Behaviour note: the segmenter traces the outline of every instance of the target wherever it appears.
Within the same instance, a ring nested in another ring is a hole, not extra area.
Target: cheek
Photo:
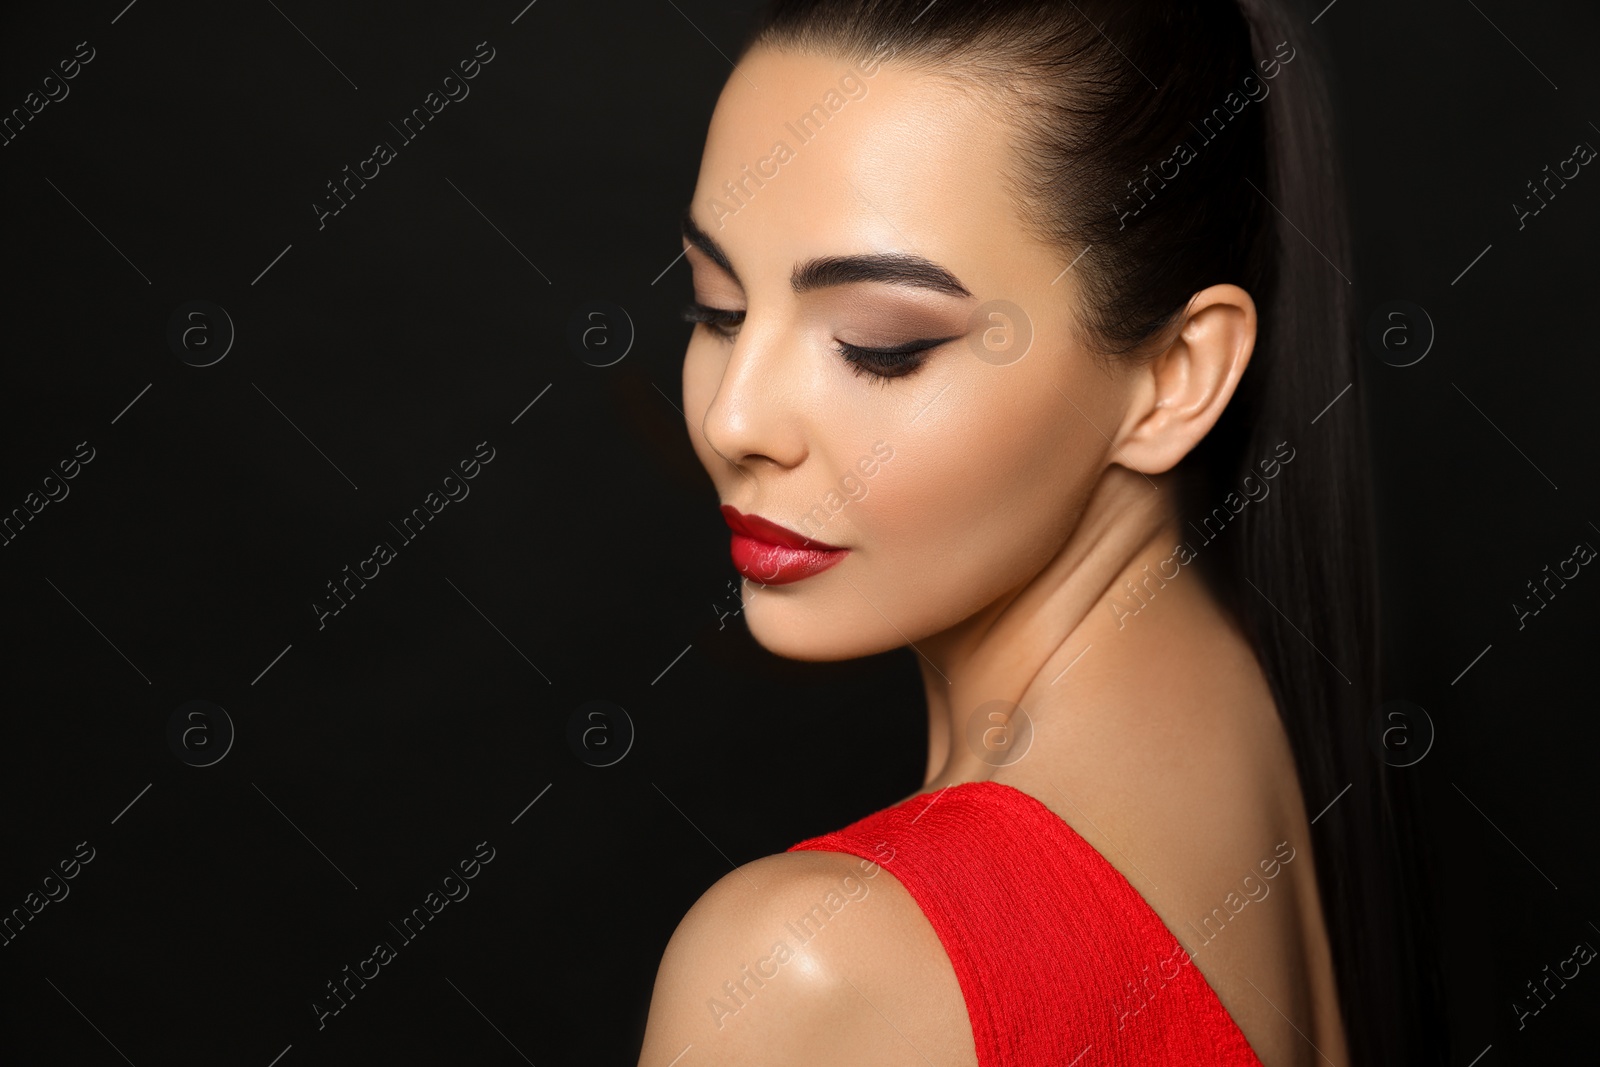
[[[919,442],[906,450],[905,462],[891,473],[895,481],[882,488],[874,514],[877,536],[885,555],[899,571],[941,575],[941,589],[965,601],[985,592],[973,586],[987,586],[1033,561],[1058,531],[1052,517],[1062,510],[1060,475],[1043,459],[1044,450],[1018,451],[1016,439],[993,439],[982,442],[969,433],[952,439]],[[962,607],[976,610],[970,602]]]
[[[927,634],[975,613],[1037,573],[1061,547],[1073,529],[1103,464],[1104,441],[1048,382],[1041,388],[995,390],[981,405],[964,397],[939,423],[924,427],[919,418],[916,436],[897,443],[894,457],[873,481],[872,494],[861,503],[857,516],[874,549],[870,572],[863,576],[884,600],[897,602],[902,614],[890,616]],[[940,577],[933,587],[924,578],[931,573]]]

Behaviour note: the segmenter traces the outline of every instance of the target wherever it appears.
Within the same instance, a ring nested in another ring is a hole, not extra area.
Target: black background
[[[0,551],[6,714],[0,912],[9,913],[85,840],[95,857],[0,953],[0,1059],[39,1063],[635,1062],[660,951],[682,913],[729,867],[854,820],[920,786],[926,736],[920,684],[908,650],[842,664],[793,664],[764,653],[732,617],[725,528],[677,407],[689,283],[675,222],[692,189],[709,115],[752,3],[236,5],[116,1],[9,11],[0,47],[0,110],[9,113],[85,40],[96,55],[0,154],[6,260],[0,511],[9,514],[86,440],[95,458]],[[1296,7],[1303,35],[1329,43],[1352,181],[1358,258],[1343,265],[1364,319],[1389,300],[1420,304],[1438,334],[1425,360],[1401,369],[1368,357],[1383,541],[1386,695],[1426,708],[1436,736],[1415,774],[1426,798],[1451,1018],[1437,1050],[1449,1064],[1535,1063],[1586,1049],[1600,985],[1586,970],[1519,1031],[1511,1003],[1582,940],[1600,946],[1593,837],[1595,608],[1600,582],[1585,570],[1520,631],[1511,603],[1582,540],[1600,546],[1594,454],[1593,252],[1600,184],[1587,168],[1519,231],[1512,203],[1580,141],[1600,144],[1592,4],[1318,2]],[[495,851],[469,888],[320,1031],[311,1004],[483,840]],[[588,767],[566,741],[569,718],[591,699],[625,707],[638,737],[615,766]],[[223,759],[202,768],[180,761],[166,733],[175,709],[196,698],[222,707],[237,734]],[[191,299],[221,305],[237,333],[225,359],[191,367],[167,343],[173,312]],[[482,42],[495,57],[411,145],[389,130]],[[485,440],[495,457],[411,544],[390,530]],[[383,139],[398,156],[320,231],[311,204]],[[398,557],[320,629],[311,602],[383,540]],[[588,353],[568,333],[594,298],[625,309],[609,315]]]

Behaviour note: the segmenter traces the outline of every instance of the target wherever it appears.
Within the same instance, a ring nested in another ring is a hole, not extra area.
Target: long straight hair
[[[1269,0],[772,0],[739,53],[760,47],[863,59],[876,55],[964,86],[1017,130],[1017,172],[1005,174],[1031,226],[1071,257],[1083,256],[1075,321],[1084,346],[1106,360],[1153,356],[1195,292],[1228,281],[1248,290],[1258,306],[1258,337],[1249,366],[1218,423],[1177,467],[1183,515],[1200,517],[1275,469],[1271,498],[1227,511],[1232,520],[1196,561],[1203,579],[1239,622],[1264,669],[1292,748],[1311,836],[1352,1064],[1419,1063],[1439,1055],[1442,1035],[1422,1030],[1437,1019],[1437,978],[1415,856],[1413,777],[1386,764],[1371,742],[1378,692],[1378,610],[1369,462],[1350,278],[1351,248],[1329,96],[1317,48]]]

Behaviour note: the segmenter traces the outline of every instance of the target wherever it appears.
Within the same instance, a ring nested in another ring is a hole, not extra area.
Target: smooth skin
[[[827,571],[785,586],[743,583],[744,617],[757,641],[779,656],[830,661],[910,645],[920,661],[930,719],[926,790],[992,778],[1032,795],[1060,816],[1125,876],[1181,941],[1266,1065],[1347,1064],[1305,810],[1286,737],[1258,662],[1194,569],[1185,566],[1130,619],[1110,607],[1183,541],[1172,470],[1217,421],[1248,364],[1258,328],[1252,296],[1231,283],[1200,290],[1146,363],[1104,363],[1076,341],[1077,279],[1096,268],[1093,248],[1079,258],[1034,238],[999,171],[1013,165],[1011,130],[973,90],[890,59],[803,145],[785,125],[817,104],[852,66],[838,56],[753,50],[726,84],[711,120],[690,217],[731,268],[686,239],[697,303],[745,314],[737,324],[695,326],[682,373],[689,436],[722,501],[801,531],[803,516],[851,473],[868,487],[812,534],[851,553]],[[974,1067],[977,1061],[960,985],[931,925],[886,866],[868,880],[856,856],[805,851],[764,857],[721,877],[689,911],[669,942],[655,983],[640,1067],[854,1063]],[[958,279],[965,296],[892,280],[841,281],[795,291],[796,268],[821,258],[888,253],[922,256]],[[966,742],[970,717],[994,699],[1022,706],[1033,725],[1033,743],[1023,758],[996,767]],[[1282,841],[1295,848],[1264,899],[1249,904],[1208,944],[1195,929]],[[788,923],[851,877],[869,888],[781,966],[770,958]],[[945,337],[912,373],[882,379],[853,370],[836,343],[880,348]],[[793,154],[733,213],[723,187],[782,141]],[[751,968],[773,976],[720,1018],[709,1005]],[[856,466],[878,440],[894,450],[868,479]],[[995,300],[1010,302],[1011,315],[986,315]],[[1315,605],[1279,605],[1293,617]],[[1019,930],[1018,951],[1037,939]]]

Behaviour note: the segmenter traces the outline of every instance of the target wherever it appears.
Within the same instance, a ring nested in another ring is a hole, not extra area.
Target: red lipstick
[[[814,540],[756,515],[744,515],[731,505],[724,504],[720,509],[732,533],[730,549],[734,565],[741,575],[764,585],[788,584],[821,572],[843,559],[849,550]]]

